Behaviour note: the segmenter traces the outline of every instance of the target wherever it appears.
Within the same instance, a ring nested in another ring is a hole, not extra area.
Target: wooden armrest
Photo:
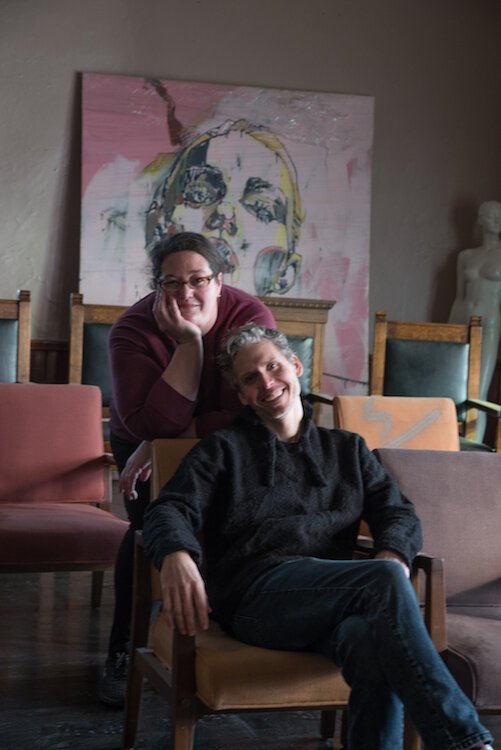
[[[414,560],[411,573],[411,581],[417,592],[419,571],[423,572],[425,581],[424,598],[424,618],[427,629],[436,648],[440,652],[446,649],[447,642],[446,637],[446,614],[445,591],[444,564],[443,559],[430,556],[425,553],[419,553]],[[373,541],[370,537],[358,536],[355,550],[356,558],[366,558],[371,556],[373,548]]]
[[[333,396],[326,394],[318,392],[311,392],[305,396],[305,399],[312,404],[317,403],[325,404],[333,406]]]
[[[419,570],[423,571],[425,579],[424,605],[425,609],[424,614],[425,623],[433,643],[439,652],[443,651],[447,648],[446,629],[446,612],[444,566],[443,559],[430,556],[424,553],[420,553],[413,562],[413,577],[415,582]]]
[[[479,409],[479,410],[494,416],[499,419],[501,416],[501,405],[495,403],[482,400],[478,399],[468,399],[463,403],[467,406],[473,407]]]

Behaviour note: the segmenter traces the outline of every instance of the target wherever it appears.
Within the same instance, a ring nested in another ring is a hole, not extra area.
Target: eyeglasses
[[[195,274],[190,276],[186,282],[175,278],[170,278],[160,281],[159,285],[163,290],[174,293],[179,291],[184,285],[186,285],[193,289],[201,289],[207,287],[215,275],[205,276],[199,276]]]

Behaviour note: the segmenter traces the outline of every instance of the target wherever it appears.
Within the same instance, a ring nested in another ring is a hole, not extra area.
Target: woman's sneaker
[[[126,688],[127,684],[128,656],[128,652],[116,652],[107,658],[101,678],[99,689],[99,697],[102,702],[115,707],[123,707],[125,700]]]

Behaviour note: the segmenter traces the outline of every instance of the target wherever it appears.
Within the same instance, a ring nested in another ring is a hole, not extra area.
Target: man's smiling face
[[[246,347],[239,352],[234,359],[233,370],[238,386],[238,393],[241,403],[251,406],[264,422],[284,419],[298,403],[300,396],[300,388],[299,377],[304,369],[296,355],[293,362],[286,358],[276,346],[269,341],[263,341]]]

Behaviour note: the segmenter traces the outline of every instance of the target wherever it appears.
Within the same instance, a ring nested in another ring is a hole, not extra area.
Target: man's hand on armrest
[[[175,626],[184,635],[195,635],[198,623],[202,629],[208,629],[210,608],[204,582],[196,564],[188,552],[184,551],[179,551],[169,554],[164,558],[160,572],[160,576],[163,602],[163,610],[168,624],[171,628]]]
[[[402,566],[408,578],[410,577],[410,571],[406,563],[402,557],[396,553],[390,550],[380,550],[373,558],[378,559],[392,560],[396,562]]]

